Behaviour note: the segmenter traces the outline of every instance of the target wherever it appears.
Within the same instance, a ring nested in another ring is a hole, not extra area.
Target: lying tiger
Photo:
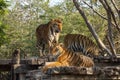
[[[46,72],[47,69],[50,68],[64,66],[74,66],[81,67],[79,66],[86,67],[90,67],[94,66],[94,64],[93,60],[89,57],[83,55],[82,53],[78,52],[73,52],[67,49],[62,45],[64,44],[57,44],[53,49],[52,47],[52,51],[51,49],[53,55],[55,55],[59,53],[61,55],[58,56],[56,61],[55,62],[51,62],[43,67],[43,72]]]

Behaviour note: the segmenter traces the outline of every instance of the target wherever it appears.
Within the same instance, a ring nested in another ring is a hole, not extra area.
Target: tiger
[[[50,50],[54,44],[55,45],[57,43],[58,43],[60,33],[62,30],[62,21],[59,19],[53,19],[48,22],[49,23],[44,24],[40,24],[36,29],[36,36],[37,42],[36,46],[40,53],[40,56],[46,56],[45,53],[47,51],[45,51],[47,48],[49,54],[50,52]]]
[[[53,62],[49,62],[49,64],[47,64],[44,66],[42,71],[45,72],[46,72],[48,68],[58,67],[65,66],[69,66],[84,67],[89,67],[87,68],[95,66],[94,65],[94,60],[93,62],[92,58],[89,57],[84,55],[80,52],[75,52],[68,50],[70,49],[65,48],[63,44],[60,43],[58,44],[54,47],[53,47],[51,51],[52,55],[55,55],[59,53],[60,54],[57,58],[57,60]]]
[[[84,35],[80,34],[68,34],[67,35],[66,34],[64,38],[64,42],[63,42],[65,47],[70,50],[76,52],[82,52],[83,54],[92,58],[94,58],[98,57],[99,53],[99,49],[95,43],[88,37]]]

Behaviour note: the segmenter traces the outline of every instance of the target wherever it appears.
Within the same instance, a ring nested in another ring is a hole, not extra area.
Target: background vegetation
[[[50,20],[54,18],[59,18],[62,20],[63,24],[63,31],[61,32],[60,41],[61,42],[63,41],[64,35],[66,35],[68,33],[79,33],[88,36],[95,41],[87,27],[87,26],[77,10],[76,9],[72,1],[73,0],[61,0],[61,2],[54,5],[51,4],[51,0],[16,0],[16,2],[11,0],[10,2],[6,2],[5,0],[0,0],[0,58],[10,58],[13,51],[14,50],[18,48],[22,49],[21,50],[21,56],[24,57],[24,55],[33,56],[37,56],[38,54],[35,46],[36,44],[36,42],[35,31],[39,24],[46,23]],[[84,3],[81,2],[82,0],[78,3],[81,4],[88,18],[88,19],[102,40],[106,43],[105,37],[107,29],[107,21],[94,13],[93,10]],[[90,4],[93,8],[104,16],[106,17],[106,12],[102,5],[98,2],[93,2],[97,0],[86,0],[86,2]],[[119,45],[120,41],[117,30],[114,28],[113,27],[114,39],[114,43],[117,47],[117,53],[120,53],[119,49],[120,47]],[[120,10],[120,2],[119,0],[115,0],[118,7]],[[114,8],[113,11],[115,11]],[[120,24],[120,22],[117,23]],[[117,15],[116,18],[118,17]]]

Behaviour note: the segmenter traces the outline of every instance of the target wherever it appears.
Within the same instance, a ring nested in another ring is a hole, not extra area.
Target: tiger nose
[[[54,31],[57,33],[58,33],[61,31],[59,30]]]

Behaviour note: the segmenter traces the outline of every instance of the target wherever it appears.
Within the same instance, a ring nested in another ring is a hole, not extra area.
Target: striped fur
[[[74,66],[81,67],[79,66],[86,67],[93,67],[94,65],[94,64],[93,60],[89,57],[83,55],[82,53],[78,52],[73,52],[65,48],[63,45],[60,44],[56,46],[52,49],[52,54],[55,55],[59,53],[60,53],[60,54],[55,62],[50,62],[47,66],[46,64],[43,68],[43,71],[45,71],[49,68],[57,67],[64,66]]]
[[[72,51],[77,52],[81,52],[85,55],[90,57],[94,57],[99,55],[99,50],[96,44],[90,39],[86,36],[85,35],[77,34],[67,34],[64,39],[64,43],[65,47]]]
[[[49,54],[50,52],[50,47],[51,49],[53,45],[57,43],[58,43],[59,36],[61,31],[62,31],[62,22],[58,19],[54,19],[50,21],[46,24],[42,24],[37,27],[36,32],[37,43],[37,47],[40,52],[40,55],[43,55],[41,56],[45,55],[45,49],[49,50],[48,51]]]

